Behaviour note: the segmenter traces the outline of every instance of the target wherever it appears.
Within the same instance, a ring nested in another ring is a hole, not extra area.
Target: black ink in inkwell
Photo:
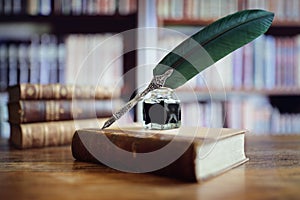
[[[143,101],[143,123],[145,128],[152,129],[158,129],[160,130],[176,128],[180,127],[181,123],[181,112],[180,101],[177,97],[172,89],[164,87],[151,91],[151,96]]]

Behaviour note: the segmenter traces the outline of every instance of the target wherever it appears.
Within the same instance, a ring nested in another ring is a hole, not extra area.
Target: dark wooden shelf
[[[266,34],[277,35],[291,36],[295,35],[300,34],[300,21],[281,21],[275,20],[272,24],[272,25]],[[159,24],[162,26],[206,26],[218,19],[208,19],[204,20],[200,19],[159,19]]]
[[[259,89],[243,89],[235,90],[237,89],[229,90],[231,89],[219,90],[220,89],[212,90],[210,91],[206,89],[197,88],[193,90],[185,89],[181,89],[177,90],[177,92],[184,93],[191,93],[193,92],[201,94],[209,93],[216,94],[224,93],[234,94],[232,93],[241,94],[258,94],[272,96],[279,96],[277,95],[286,96],[290,96],[299,95],[300,97],[300,88],[291,88],[273,89],[269,90],[265,89],[257,90]]]
[[[159,19],[159,24],[165,26],[181,25],[192,26],[204,26],[208,25],[214,21],[213,19],[202,20],[200,19]]]
[[[218,19],[159,19],[160,24],[167,25],[189,25],[204,26],[208,25],[213,22],[217,20]],[[283,21],[275,20],[272,24],[273,27],[299,27],[300,25],[300,21]]]
[[[213,90],[201,89],[197,88],[193,90],[187,89],[182,89],[176,90],[176,93],[180,99],[184,102],[188,102],[196,99],[197,97],[197,100],[202,101],[210,100],[211,98],[216,100],[220,100],[222,101],[234,96],[235,97],[240,97],[259,96],[259,95],[268,97],[271,99],[275,99],[279,98],[284,100],[285,99],[293,97],[298,99],[298,96],[300,99],[300,88],[284,89],[278,89],[268,90],[264,89],[260,90],[252,89],[230,90],[229,89],[225,90]]]
[[[49,24],[52,28],[54,34],[84,33],[95,33],[116,32],[120,32],[128,30],[137,27],[137,14],[123,15],[116,14],[114,15],[80,15],[76,16],[72,15],[57,15],[41,16],[19,15],[4,16],[0,16],[0,24],[11,23],[18,23]]]

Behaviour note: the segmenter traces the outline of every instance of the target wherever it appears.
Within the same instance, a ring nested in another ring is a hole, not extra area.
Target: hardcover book
[[[47,147],[51,146],[55,146],[70,145],[72,140],[73,135],[76,129],[76,125],[82,127],[97,127],[102,125],[107,118],[97,119],[99,120],[93,119],[74,120],[51,122],[46,122],[23,124],[11,124],[10,141],[13,146],[20,149],[37,148]]]
[[[27,123],[39,122],[54,121],[59,121],[77,119],[100,118],[104,118],[112,116],[112,111],[121,104],[121,100],[94,100],[96,101],[88,100],[80,100],[73,102],[70,100],[21,100],[17,102],[12,102],[8,103],[9,117],[9,122],[14,124]]]
[[[116,91],[111,88],[106,87],[94,86],[77,86],[73,85],[53,84],[36,84],[22,83],[24,84],[19,84],[8,88],[9,98],[10,102],[22,100],[37,100],[39,99],[50,100],[73,99],[71,98],[80,99],[107,99],[118,98],[120,95],[120,91]]]
[[[148,166],[166,160],[176,152],[181,151],[177,158],[172,162],[166,165],[149,172],[160,175],[179,179],[187,181],[201,181],[220,174],[247,161],[244,149],[244,136],[246,131],[240,130],[219,128],[182,127],[178,129],[166,130],[146,130],[138,126],[133,126],[120,129],[85,129],[77,130],[74,135],[72,141],[72,153],[74,158],[79,161],[101,163],[113,168],[118,169],[123,168],[121,171],[140,173],[145,172]],[[165,147],[167,157],[163,158],[161,153],[153,159],[144,159],[142,163],[137,161],[147,154],[158,151]],[[126,157],[122,149],[129,153]]]

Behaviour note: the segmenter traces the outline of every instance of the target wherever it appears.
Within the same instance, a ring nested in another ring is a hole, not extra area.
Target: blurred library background
[[[22,112],[8,108],[13,103],[9,93],[9,88],[22,84],[88,84],[92,86],[99,84],[99,78],[93,74],[102,74],[100,83],[106,91],[113,88],[117,99],[124,101],[128,100],[134,91],[152,78],[152,67],[136,67],[159,61],[168,51],[138,51],[139,47],[149,43],[163,49],[170,50],[186,38],[220,17],[245,9],[264,9],[275,13],[274,22],[266,34],[222,59],[209,69],[201,73],[189,82],[189,87],[182,87],[175,91],[182,102],[182,118],[184,124],[197,124],[207,127],[223,127],[248,129],[251,134],[300,134],[300,4],[300,0],[185,0],[22,0],[0,0],[0,137],[9,138],[13,126],[20,126],[30,122],[12,120],[13,112]],[[163,34],[159,31],[139,32],[135,34],[118,34],[132,29],[145,27],[173,29],[174,34]],[[129,113],[133,116],[126,120],[140,121],[140,114]],[[75,78],[79,72],[85,75],[79,80]],[[82,70],[82,64],[89,67]],[[216,79],[221,80],[221,85]],[[141,112],[139,107],[136,112]]]

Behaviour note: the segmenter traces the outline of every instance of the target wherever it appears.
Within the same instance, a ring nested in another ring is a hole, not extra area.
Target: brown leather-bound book
[[[68,145],[71,143],[73,135],[77,127],[95,127],[102,126],[107,119],[106,117],[102,119],[94,119],[76,120],[52,122],[33,123],[27,124],[11,124],[10,142],[17,148],[21,149],[34,148],[38,148],[51,146],[55,146]]]
[[[73,85],[53,84],[36,84],[22,83],[24,84],[19,84],[8,88],[9,98],[10,102],[22,100],[32,100],[45,99],[49,100],[58,99],[70,99],[74,98],[79,99],[107,99],[118,98],[120,95],[120,91],[116,91],[115,89],[107,87],[95,86],[77,86]]]
[[[66,100],[21,100],[17,102],[12,102],[8,103],[9,117],[9,122],[17,124],[22,123],[42,122],[49,121],[55,121],[76,119],[99,118],[109,117],[112,115],[112,111],[120,106],[120,100],[94,100],[80,100],[76,101]]]
[[[187,181],[200,181],[220,174],[247,161],[244,150],[244,139],[245,131],[239,130],[220,128],[221,129],[213,128],[185,127],[177,129],[162,131],[145,130],[139,127],[127,127],[120,129],[87,129],[77,130],[73,136],[72,145],[72,153],[74,158],[79,161],[101,163],[113,168],[121,171],[138,173],[149,172],[164,176],[176,178]]]

